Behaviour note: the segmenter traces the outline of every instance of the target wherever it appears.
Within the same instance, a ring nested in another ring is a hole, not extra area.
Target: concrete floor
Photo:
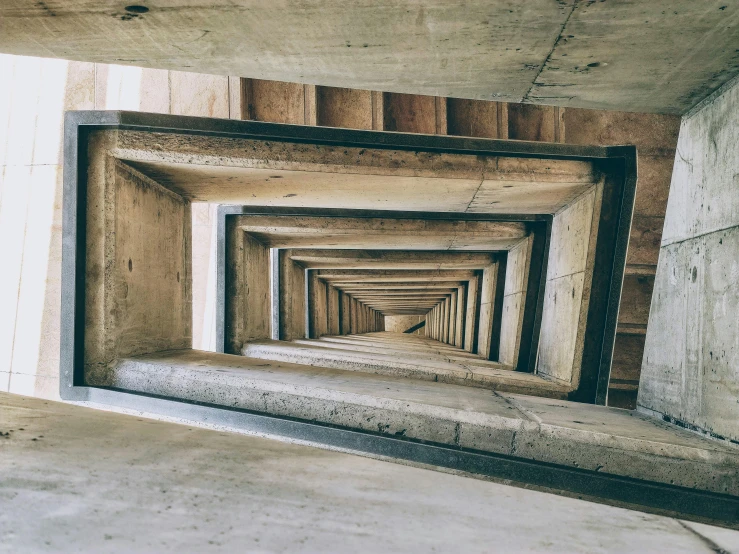
[[[739,532],[657,516],[516,487],[273,440],[200,428],[0,393],[0,552],[409,552],[739,552]]]
[[[113,388],[244,410],[358,430],[546,462],[564,466],[739,496],[739,458],[736,448],[632,411],[561,400],[512,394],[440,382],[372,373],[189,350],[149,354],[120,360],[113,369]],[[374,343],[380,333],[359,336]],[[501,371],[513,376],[531,376],[522,372]],[[420,338],[405,338],[416,343]]]

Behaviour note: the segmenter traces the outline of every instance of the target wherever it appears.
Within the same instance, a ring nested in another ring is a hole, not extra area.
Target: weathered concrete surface
[[[118,357],[155,351],[188,348],[192,347],[191,276],[191,215],[189,202],[161,185],[107,156],[104,147],[91,156],[87,193],[88,206],[101,206],[100,210],[88,210],[86,235],[87,247],[85,288],[85,379],[89,384],[104,385],[109,383],[109,365]],[[111,134],[100,137],[104,141],[110,140]]]
[[[244,345],[241,355],[251,358],[363,373],[370,373],[452,384],[555,398],[565,398],[570,389],[532,374],[512,371],[508,368],[480,358],[454,347],[440,351],[445,345],[414,335],[400,335],[381,333],[367,334],[362,344],[350,343],[340,337],[324,337],[325,340],[271,341],[255,341]],[[360,333],[365,332],[366,324],[360,324]]]
[[[402,333],[425,319],[425,316],[421,315],[406,315],[402,316],[385,316],[385,330],[388,332]],[[425,329],[421,328],[414,332],[414,334],[423,335],[425,336]]]
[[[26,0],[7,1],[0,12],[4,31],[0,39],[0,51],[18,54],[51,56],[84,61],[135,64],[149,67],[378,90],[429,96],[425,104],[401,105],[395,118],[392,102],[383,117],[386,126],[410,118],[414,128],[405,130],[434,132],[435,118],[426,124],[425,116],[435,105],[433,95],[644,112],[682,113],[736,74],[737,8],[733,3],[662,0],[640,3],[530,1],[524,5],[506,0],[459,5],[438,0],[409,8],[389,0],[366,6],[332,0],[311,8],[293,2],[255,3],[215,1],[203,7],[180,1],[163,8],[151,4],[147,13],[129,13],[121,6],[110,2],[93,11],[82,1],[38,5]],[[303,88],[285,87],[274,96],[305,95]],[[345,118],[338,123],[367,127],[371,121],[349,121]],[[338,121],[329,110],[320,121],[330,125]],[[354,95],[348,101],[366,104],[372,100]],[[307,111],[296,110],[292,119],[305,118]]]
[[[327,283],[327,334],[332,335],[337,335],[341,334],[341,291]]]
[[[463,100],[447,98],[447,134],[455,134],[540,141],[544,140],[585,145],[634,144],[638,149],[638,182],[623,290],[623,300],[620,310],[608,400],[609,405],[635,408],[648,313],[656,268],[679,126],[679,117],[674,116],[547,106]],[[498,184],[496,193],[510,193],[506,186]],[[511,199],[490,197],[490,201],[506,201]],[[439,111],[438,101],[433,109]],[[354,109],[361,109],[359,105],[353,104]],[[481,189],[488,189],[484,182]]]
[[[191,135],[124,131],[118,133],[121,141],[114,155],[161,183],[170,186],[191,201],[216,202],[266,206],[443,211],[483,213],[555,213],[594,185],[598,177],[591,163],[586,161],[483,156],[455,153],[429,153],[326,145],[314,145]]]
[[[302,265],[290,259],[291,250],[278,250],[279,266],[279,340],[292,340],[298,338],[303,338],[307,337],[306,312],[305,307],[307,302],[306,293],[306,280],[305,269]]]
[[[250,215],[235,217],[238,226],[269,248],[356,249],[442,250],[465,250],[480,251],[506,250],[526,236],[528,232],[524,223],[516,222],[411,219],[285,216],[273,215]]]
[[[731,494],[739,494],[739,457],[736,449],[634,412],[566,401],[512,395],[450,384],[294,364],[195,351],[182,351],[154,354],[121,360],[115,369],[114,386],[123,389],[251,410],[353,428],[488,451],[597,471]]]
[[[559,381],[577,386],[579,381],[586,326],[599,221],[602,187],[598,185],[554,217],[552,226],[537,366],[539,372]]]
[[[514,248],[508,252],[506,267],[499,353],[499,362],[516,367],[520,347],[521,333],[528,281],[531,256],[532,238],[527,238]]]
[[[245,342],[257,339],[267,339],[271,337],[271,312],[270,253],[268,248],[247,234],[232,228],[233,223],[229,221],[226,236],[229,250],[228,261],[224,270],[227,275],[226,283],[225,316],[224,328],[225,332],[225,351],[232,354],[238,353]]]
[[[479,296],[480,276],[476,275],[467,280],[467,289],[465,310],[466,318],[464,325],[465,329],[463,347],[467,352],[476,352],[477,348],[477,342],[479,318],[478,300]],[[425,332],[429,336],[429,329]]]
[[[415,361],[426,359],[459,363],[472,367],[501,369],[506,367],[498,363],[487,360],[451,345],[434,340],[412,341],[402,336],[396,337],[391,335],[374,333],[374,334],[339,336],[324,336],[320,341],[306,340],[297,340],[292,342],[298,344],[305,344],[315,347],[335,348],[345,350],[354,350],[367,353],[374,352],[382,354],[393,354],[402,360],[411,359]]]
[[[594,552],[659,551],[668,543],[673,553],[716,552],[705,542],[707,537],[726,552],[739,552],[739,532],[652,515],[526,489],[300,445],[177,424],[4,394],[0,396],[0,430],[10,434],[3,442],[4,479],[0,497],[0,537],[7,552],[89,551],[102,552],[232,552],[246,549],[273,552],[340,552],[351,551],[418,552],[489,552],[491,543],[506,551],[586,553]]]
[[[307,276],[308,292],[307,303],[309,312],[308,319],[308,336],[311,338],[318,338],[328,333],[328,305],[327,284],[319,280],[316,271],[310,271]]]
[[[624,279],[608,398],[609,405],[635,408],[651,294],[659,253],[659,248],[668,196],[680,120],[675,116],[578,109],[560,110],[563,142],[577,144],[634,144],[637,148],[638,181]]]
[[[739,442],[739,317],[739,169],[739,85],[735,84],[682,122],[649,321],[638,405],[707,431]]]
[[[362,269],[373,270],[396,269],[433,271],[438,270],[466,270],[483,269],[493,264],[495,259],[494,254],[482,252],[448,252],[418,251],[412,252],[388,250],[326,250],[296,249],[288,251],[291,259],[309,269]]]
[[[480,309],[477,345],[477,351],[483,358],[488,358],[490,354],[492,336],[494,309],[494,303],[496,296],[496,289],[498,278],[498,264],[494,264],[482,271],[480,294]]]

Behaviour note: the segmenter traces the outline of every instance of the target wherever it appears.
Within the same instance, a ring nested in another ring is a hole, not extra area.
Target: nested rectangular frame
[[[303,208],[281,208],[227,205],[218,207],[217,221],[216,288],[216,348],[218,352],[226,352],[226,335],[228,307],[229,273],[229,253],[228,220],[235,217],[258,215],[364,219],[388,219],[448,221],[480,221],[525,223],[532,238],[531,263],[528,275],[527,294],[521,331],[522,338],[518,362],[516,366],[517,371],[534,372],[537,360],[538,340],[544,301],[543,290],[547,268],[552,221],[552,216],[548,214],[503,214],[436,212],[407,212],[403,211]],[[503,295],[496,295],[495,310],[499,315],[493,321],[490,359],[497,361],[497,353],[500,341],[500,312],[502,308]],[[499,284],[505,277],[505,252],[500,251],[502,274],[498,276]],[[272,326],[277,323],[273,300]],[[277,284],[273,284],[271,294],[275,297]]]
[[[184,134],[257,137],[277,140],[334,144],[372,144],[398,149],[422,149],[426,151],[487,152],[554,158],[594,160],[600,167],[613,172],[620,190],[609,226],[609,270],[601,275],[595,285],[608,289],[604,304],[598,307],[605,339],[593,355],[607,368],[610,364],[636,181],[635,147],[582,147],[521,142],[350,131],[129,112],[68,112],[65,118],[64,157],[60,395],[66,401],[81,401],[185,420],[225,426],[251,433],[290,438],[326,447],[406,460],[416,463],[447,468],[534,486],[628,505],[649,512],[662,513],[666,510],[688,519],[722,521],[737,510],[734,497],[657,482],[640,480],[607,473],[600,473],[517,457],[339,427],[223,406],[106,387],[87,386],[84,381],[83,357],[85,310],[87,143],[90,132],[101,129],[132,129]],[[608,372],[599,371],[593,384],[601,404],[605,398]]]
[[[518,157],[590,161],[600,171],[606,174],[613,194],[604,199],[601,220],[606,223],[599,232],[596,256],[598,261],[593,278],[593,289],[604,292],[595,296],[588,309],[589,337],[583,357],[583,367],[593,368],[583,373],[578,399],[603,404],[605,400],[632,212],[636,179],[635,148],[627,146],[601,147],[423,135],[310,127],[129,112],[68,112],[65,121],[64,215],[60,392],[64,399],[82,400],[90,397],[92,387],[86,386],[83,371],[84,354],[85,268],[87,153],[87,138],[93,130],[113,129],[251,139],[270,141],[415,151],[419,152],[497,155]],[[449,214],[450,219],[462,219],[473,214]],[[528,354],[529,360],[536,355],[534,350]],[[412,211],[414,217],[424,215]]]

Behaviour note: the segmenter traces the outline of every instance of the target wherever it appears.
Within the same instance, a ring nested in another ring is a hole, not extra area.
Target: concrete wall
[[[577,109],[567,108],[562,115],[560,134],[563,142],[577,144],[634,144],[637,148],[638,181],[627,258],[608,395],[608,405],[635,408],[649,310],[670,183],[680,121],[678,116]]]
[[[476,276],[469,280],[466,292],[466,300],[465,309],[466,319],[464,323],[464,327],[463,348],[469,352],[476,351],[477,345],[477,328],[479,312],[478,306],[480,277]]]
[[[503,308],[501,322],[501,329],[499,361],[504,364],[511,366],[516,366],[518,359],[525,302],[528,282],[530,257],[533,238],[529,237],[508,252],[504,290]]]
[[[308,329],[306,323],[306,271],[304,267],[290,259],[291,250],[279,249],[279,292],[280,296],[279,305],[280,316],[279,321],[280,330],[279,335],[280,340],[290,340],[306,338]]]
[[[739,82],[682,121],[648,325],[638,401],[639,406],[736,441],[739,436],[739,249]]]
[[[328,297],[327,284],[319,279],[315,270],[310,272],[310,276],[308,282],[308,300],[310,307],[310,315],[309,338],[319,338],[324,335],[328,334]]]
[[[244,343],[257,339],[271,339],[271,304],[270,257],[269,249],[243,231],[234,229],[227,231],[229,254],[226,270],[228,272],[226,298],[225,352],[239,355]]]
[[[340,298],[340,291],[336,288],[330,285],[327,285],[327,308],[328,312],[327,317],[327,334],[332,335],[339,335],[341,332],[340,321],[341,317]]]
[[[498,263],[484,269],[482,273],[480,294],[481,298],[480,303],[480,311],[478,333],[478,348],[477,353],[484,358],[488,358],[490,353],[493,323],[495,292],[497,281]]]
[[[539,373],[576,386],[579,382],[580,368],[589,301],[599,217],[602,186],[598,185],[554,217],[551,234],[537,368]]]
[[[426,316],[418,315],[401,315],[397,316],[385,316],[384,320],[385,324],[385,330],[389,332],[402,333],[407,329],[419,323],[424,320]],[[425,335],[426,333],[425,328],[422,328],[414,332],[414,334]]]
[[[342,292],[339,292],[339,308],[340,312],[339,323],[339,333],[342,335],[346,335],[351,333],[352,326],[351,299],[348,295]]]
[[[85,380],[90,385],[110,385],[109,366],[117,358],[165,350],[190,348],[192,344],[191,284],[190,269],[191,212],[189,202],[153,181],[108,156],[106,151],[98,151],[90,160],[90,175],[87,188],[88,205],[105,205],[106,210],[89,210],[87,222],[87,242],[85,344]]]
[[[63,113],[67,110],[98,109],[120,109],[218,117],[238,116],[234,107],[240,101],[230,78],[179,72],[18,56],[0,55],[0,238],[0,255],[4,268],[0,280],[0,390],[47,398],[58,398],[61,256],[62,161],[61,153]],[[212,350],[215,346],[215,213],[213,207],[194,204],[192,208],[194,272],[192,282],[193,346]]]
[[[1,56],[0,73],[0,128],[9,132],[0,134],[0,228],[3,232],[0,253],[6,265],[0,296],[0,386],[12,391],[57,397],[61,196],[60,144],[63,109],[123,109],[222,117],[240,117],[271,120],[290,114],[290,122],[315,124],[317,120],[339,126],[368,127],[367,109],[371,104],[372,128],[383,128],[382,93],[355,93],[288,84],[275,95],[267,82],[245,80],[255,86],[242,88],[237,79],[169,71],[9,56]],[[407,100],[397,97],[389,100],[396,110],[388,116],[407,131],[436,126],[433,132],[534,140],[552,139],[575,144],[637,144],[639,151],[639,182],[624,290],[625,305],[621,307],[611,386],[629,386],[628,393],[634,394],[639,374],[648,307],[674,152],[678,117],[549,107],[524,108],[512,104],[420,98],[408,104],[423,110],[410,120],[397,109]],[[193,343],[196,348],[214,348],[214,206],[193,204]],[[339,111],[330,98],[344,98],[347,110]],[[513,125],[508,124],[509,106],[512,110]],[[285,105],[298,107],[285,112]],[[247,113],[253,104],[256,113]]]

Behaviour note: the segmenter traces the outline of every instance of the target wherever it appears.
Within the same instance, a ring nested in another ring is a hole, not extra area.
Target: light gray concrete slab
[[[93,11],[81,0],[42,4],[13,0],[4,2],[0,11],[4,31],[0,39],[0,52],[200,72],[381,91],[644,112],[682,113],[736,74],[737,5],[728,1],[653,0],[649,2],[592,2],[532,0],[522,3],[506,0],[460,3],[435,0],[412,6],[390,0],[377,0],[370,5],[332,0],[308,6],[292,2],[255,2],[215,0],[203,5],[179,1],[162,6],[149,3],[147,13],[124,10],[125,3]],[[307,106],[293,115],[316,121],[302,114],[313,111]],[[432,97],[424,103],[435,105]]]
[[[442,383],[254,359],[188,350],[155,354],[122,360],[114,369],[116,388],[237,408],[341,426],[555,463],[567,466],[730,494],[739,494],[739,457],[736,449],[635,413],[613,408],[555,400],[541,399],[537,402],[525,397]]]
[[[0,491],[0,550],[4,552],[348,552],[617,552],[717,553],[716,545],[728,552],[739,552],[739,532],[662,517],[521,488],[293,444],[33,399],[4,393],[0,395],[0,421],[3,477]]]
[[[645,345],[638,405],[704,431],[739,442],[739,304],[739,127],[739,84],[736,84],[682,122],[654,288]]]

